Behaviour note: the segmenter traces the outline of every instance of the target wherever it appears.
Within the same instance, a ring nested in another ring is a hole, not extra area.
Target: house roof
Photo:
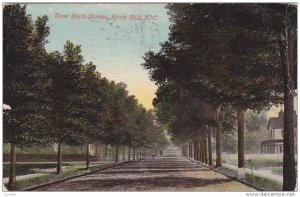
[[[269,120],[268,124],[268,128],[269,130],[270,126],[274,129],[283,129],[284,127],[284,114],[282,110],[278,113],[278,117],[270,117]],[[294,126],[296,129],[297,125],[297,116],[295,111],[294,113]]]
[[[268,128],[271,126],[273,129],[283,129],[283,118],[276,117],[272,117],[269,119]]]

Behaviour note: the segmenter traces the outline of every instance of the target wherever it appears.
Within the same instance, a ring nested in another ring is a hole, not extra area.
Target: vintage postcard
[[[62,192],[102,192],[209,192],[245,192],[247,196],[270,195],[274,192],[282,191],[281,195],[294,196],[297,191],[297,50],[297,3],[199,3],[193,2],[177,3],[173,2],[163,3],[75,3],[32,3],[2,3],[3,84],[3,101],[2,105],[3,137],[2,189],[4,193],[21,192],[30,193],[34,191],[45,192],[51,191]]]

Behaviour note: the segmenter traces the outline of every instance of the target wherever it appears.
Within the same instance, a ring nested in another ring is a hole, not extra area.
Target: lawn
[[[91,164],[90,170],[86,170],[84,165],[73,165],[81,162],[74,163],[74,161],[72,166],[71,164],[63,169],[63,173],[58,175],[54,173],[46,173],[32,174],[29,176],[23,177],[18,180],[18,176],[17,178],[16,187],[13,191],[20,191],[25,190],[28,188],[51,182],[60,180],[89,172],[91,171],[100,170],[114,165],[113,163],[97,164]],[[49,164],[43,164],[46,166]]]
[[[16,167],[16,172],[17,176],[35,173],[40,171],[44,169],[47,169],[56,168],[56,162],[17,162]],[[8,162],[4,162],[3,165],[3,176],[4,178],[9,176],[9,164]],[[63,162],[63,166],[70,166],[83,163],[84,162]]]
[[[282,189],[282,184],[276,181],[271,180],[266,178],[255,175],[250,174],[246,173],[246,178],[243,180],[242,181],[259,189],[265,191],[281,191]],[[223,167],[216,169],[219,171],[231,177],[236,177],[236,170],[231,169],[223,166]]]
[[[249,174],[246,174],[246,182],[262,190],[267,191],[282,191],[282,184],[279,183],[279,182],[268,179],[261,177]]]

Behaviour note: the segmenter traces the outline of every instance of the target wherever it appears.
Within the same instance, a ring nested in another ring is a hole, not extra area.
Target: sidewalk
[[[275,181],[282,184],[283,182],[283,176],[273,174],[271,170],[265,169],[263,170],[253,170],[253,175]],[[222,166],[232,170],[236,172],[238,168],[237,166],[228,164],[222,163]],[[245,168],[245,172],[248,174],[252,175],[252,170],[248,168]],[[208,166],[190,158],[188,158],[188,159],[198,163],[204,166],[210,167]],[[232,176],[237,176],[235,175],[229,175]]]

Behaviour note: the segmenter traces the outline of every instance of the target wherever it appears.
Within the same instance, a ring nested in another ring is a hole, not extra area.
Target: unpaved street
[[[149,159],[130,163],[110,169],[69,180],[52,185],[37,189],[40,191],[243,191],[243,192],[256,190],[238,182],[232,180],[223,175],[201,166],[187,159],[180,157],[158,157],[153,160]]]

